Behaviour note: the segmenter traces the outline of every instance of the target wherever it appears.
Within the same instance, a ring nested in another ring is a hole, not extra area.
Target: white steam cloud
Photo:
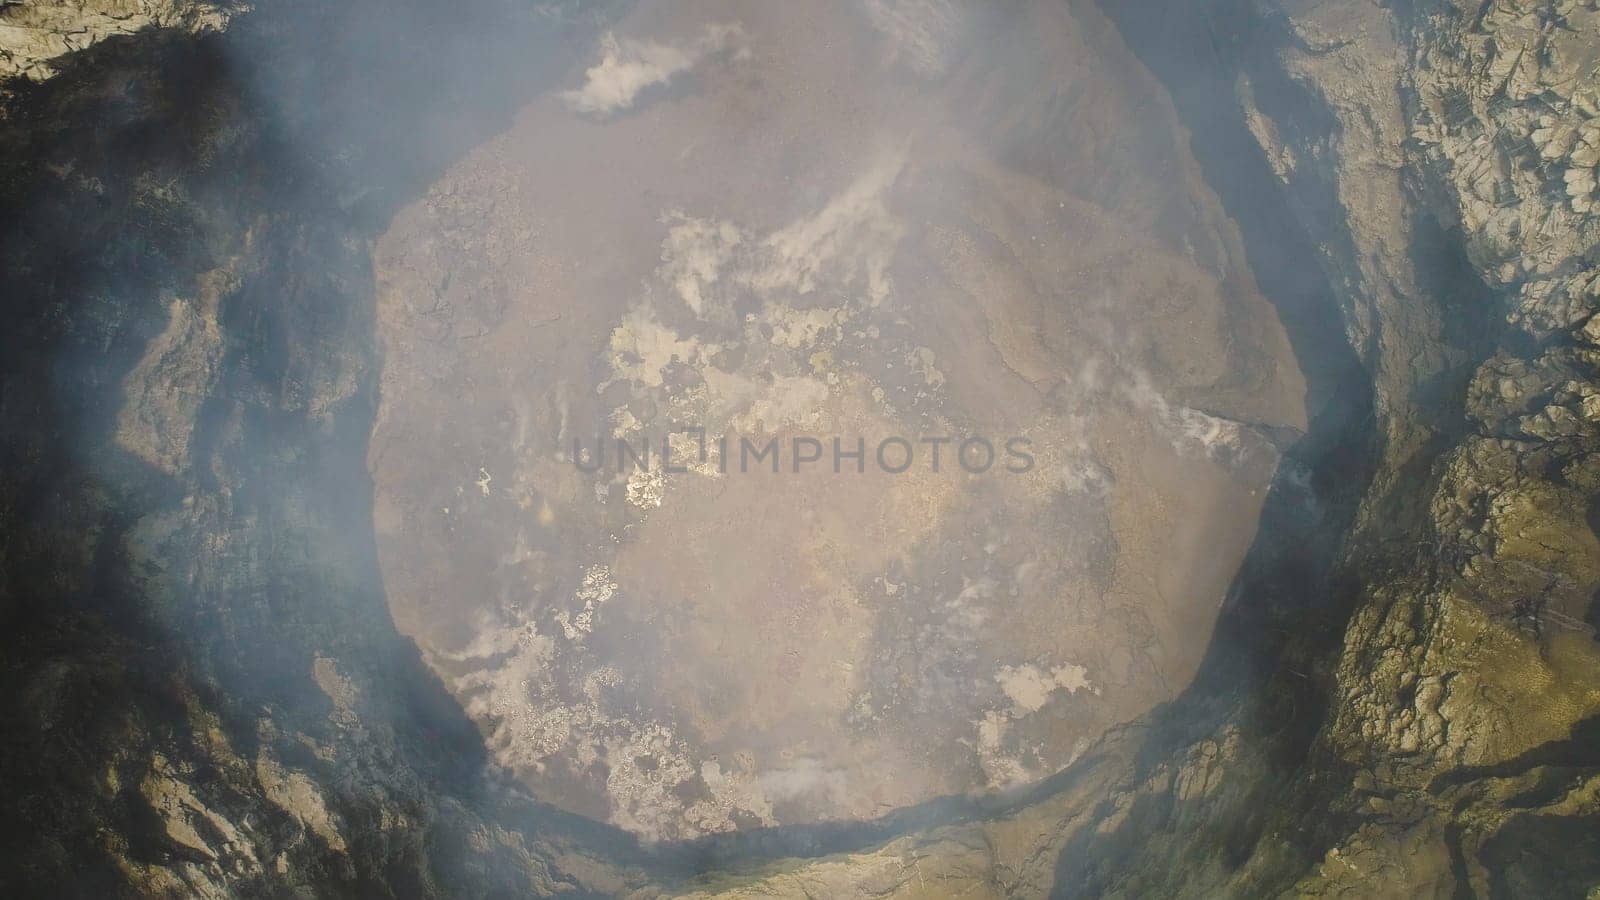
[[[653,86],[667,84],[676,76],[693,68],[708,56],[729,50],[743,38],[743,30],[737,24],[710,24],[705,27],[697,39],[685,46],[630,39],[620,39],[608,32],[601,40],[601,60],[585,72],[586,82],[581,88],[562,93],[562,98],[575,112],[603,117],[631,107],[640,93]],[[742,48],[737,55],[744,56],[748,51]]]

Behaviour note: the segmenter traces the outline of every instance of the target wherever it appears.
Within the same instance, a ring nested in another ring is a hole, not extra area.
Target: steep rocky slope
[[[75,894],[345,893],[550,892],[580,877],[607,893],[611,837],[569,825],[485,782],[479,739],[389,623],[375,566],[363,458],[371,416],[374,366],[367,239],[404,187],[457,149],[422,132],[470,142],[495,126],[506,107],[457,101],[479,75],[535,80],[554,54],[509,53],[587,26],[493,9],[503,67],[486,73],[462,48],[484,46],[484,23],[465,10],[446,16],[411,10],[356,6],[344,11],[284,7],[222,36],[158,30],[107,40],[64,61],[53,80],[12,85],[4,125],[4,352],[3,598],[8,646],[4,667],[6,812],[3,879],[11,895],[35,895],[55,884]],[[353,58],[370,78],[349,77]]]
[[[1596,273],[1600,20],[1594,4],[1106,3],[1102,9],[1171,95],[1207,177],[1238,224],[1262,291],[1276,304],[1307,375],[1312,424],[1274,490],[1199,677],[1180,698],[1107,737],[1064,772],[1015,796],[925,804],[869,823],[760,832],[644,852],[621,834],[541,806],[487,772],[481,738],[391,624],[378,575],[365,459],[376,375],[370,246],[394,212],[466,149],[488,138],[573,46],[588,46],[596,20],[484,3],[454,10],[278,5],[238,19],[223,35],[148,29],[72,53],[13,51],[10,70],[54,77],[10,85],[1,126],[3,353],[0,603],[10,641],[4,667],[5,884],[19,894],[58,884],[77,893],[471,895],[678,893],[945,896],[1586,896],[1600,880],[1595,614],[1600,338]],[[48,24],[62,35],[106,28]]]
[[[1600,27],[1594,4],[1489,3],[1271,6],[1193,19],[1218,47],[1211,110],[1226,85],[1297,218],[1316,242],[1343,313],[1345,330],[1371,378],[1375,433],[1374,471],[1335,570],[1350,584],[1351,619],[1333,656],[1326,715],[1294,782],[1305,805],[1294,813],[1320,822],[1300,852],[1322,853],[1294,890],[1314,894],[1583,896],[1600,875],[1591,850],[1596,755],[1586,744],[1600,696],[1592,605],[1600,556],[1593,519],[1596,462],[1595,349],[1587,322],[1595,310],[1597,223],[1592,207]],[[1127,15],[1124,27],[1169,83],[1205,61],[1176,53],[1178,35],[1159,35]],[[1292,652],[1279,660],[1279,681],[1313,669],[1319,658]],[[1276,853],[1270,827],[1242,872],[1258,871]]]

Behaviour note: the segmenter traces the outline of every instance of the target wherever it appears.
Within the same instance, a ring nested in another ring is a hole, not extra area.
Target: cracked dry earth
[[[374,251],[384,375],[370,454],[380,558],[393,617],[484,733],[494,755],[544,800],[658,841],[768,825],[867,819],[944,795],[1011,789],[1061,770],[1109,727],[1142,714],[1189,683],[1254,527],[1281,445],[1303,427],[1303,383],[1273,310],[1255,289],[1232,225],[1198,174],[1166,98],[1093,9],[1042,4],[1001,16],[929,2],[907,17],[903,6],[643,2],[556,91],[523,108],[506,131],[465,156],[397,219]],[[864,439],[970,436],[1027,438],[1035,466],[974,474],[922,454],[905,474],[789,464],[792,437]],[[784,448],[780,473],[712,457],[682,473],[584,470],[572,454],[602,436],[658,446],[682,422]]]

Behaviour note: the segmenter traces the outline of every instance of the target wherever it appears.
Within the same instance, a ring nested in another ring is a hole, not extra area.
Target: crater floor
[[[370,455],[380,556],[393,615],[483,731],[493,753],[543,800],[662,841],[749,827],[871,817],[946,794],[1006,789],[1060,771],[1107,728],[1175,695],[1192,675],[1253,528],[1282,441],[1303,426],[1303,385],[1272,307],[1256,292],[1232,226],[1200,177],[1165,96],[1091,6],[1040,3],[989,15],[930,0],[813,4],[644,0],[555,92],[522,109],[504,133],[467,155],[396,220],[375,251],[385,371]],[[663,471],[659,447],[679,426],[703,427],[711,438],[703,460],[692,437],[673,438],[679,472]],[[740,439],[778,440],[779,471],[740,458]],[[905,473],[886,472],[874,450],[897,436],[915,451]],[[615,439],[653,452],[649,471],[618,467]],[[795,438],[816,438],[822,459],[794,469]],[[980,474],[981,446],[958,460],[958,443],[986,438],[997,459]],[[926,438],[951,437],[935,470]],[[833,461],[833,439],[867,459]]]

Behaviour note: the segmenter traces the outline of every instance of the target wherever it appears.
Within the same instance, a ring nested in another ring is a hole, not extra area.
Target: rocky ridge
[[[61,59],[74,52],[84,50],[112,36],[131,34],[147,28],[159,28],[198,33],[223,29],[232,16],[246,8],[243,4],[194,2],[190,0],[113,0],[109,2],[37,3],[14,0],[0,5],[0,79],[20,76],[37,82],[58,73]]]

